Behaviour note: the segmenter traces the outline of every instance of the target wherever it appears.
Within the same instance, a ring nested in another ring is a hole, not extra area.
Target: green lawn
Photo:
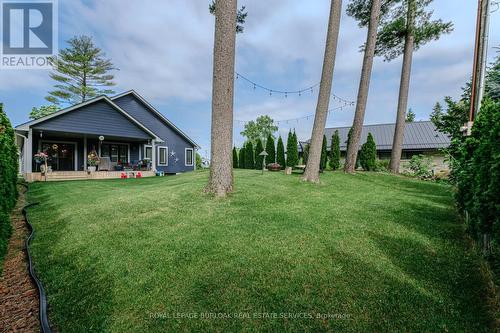
[[[386,175],[359,173],[355,175],[328,172],[322,175],[320,185],[301,183],[298,176],[237,170],[235,174],[236,191],[228,200],[219,201],[201,193],[209,174],[201,172],[162,178],[49,183],[36,183],[31,186],[30,201],[40,201],[42,205],[30,209],[29,214],[36,230],[36,237],[32,245],[36,268],[47,290],[51,322],[62,332],[271,331],[423,331],[476,332],[487,331],[492,319],[485,305],[486,283],[480,272],[478,258],[468,250],[463,227],[455,212],[449,186]],[[208,314],[221,318],[199,318]]]

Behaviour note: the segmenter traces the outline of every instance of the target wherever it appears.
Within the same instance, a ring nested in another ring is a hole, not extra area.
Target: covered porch
[[[123,178],[125,176],[129,178],[155,176],[156,159],[154,146],[155,140],[150,138],[140,137],[104,135],[87,133],[62,132],[31,128],[26,132],[17,131],[17,138],[20,151],[20,172],[27,181],[56,180],[95,179]],[[39,151],[48,154],[46,176],[41,172],[44,164],[34,158]],[[93,165],[89,159],[90,154],[98,155],[98,161],[95,167],[96,171],[89,171],[89,167]]]

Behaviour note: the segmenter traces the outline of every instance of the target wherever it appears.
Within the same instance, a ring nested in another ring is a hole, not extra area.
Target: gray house
[[[445,162],[445,155],[441,150],[448,147],[451,142],[449,137],[445,134],[437,130],[431,121],[419,121],[415,122],[406,123],[404,135],[402,157],[402,168],[406,167],[404,161],[410,160],[413,155],[422,155],[430,157],[433,162],[433,167],[435,171],[449,168]],[[379,159],[390,159],[394,133],[395,128],[395,124],[384,124],[364,125],[362,131],[360,145],[366,142],[368,133],[371,133],[376,143],[377,154]],[[347,149],[347,140],[350,127],[340,127],[336,128],[326,128],[325,133],[328,144],[328,151],[330,150],[331,138],[335,131],[339,130],[341,156],[344,157]],[[299,152],[302,152],[305,147],[310,141],[299,143]]]
[[[125,171],[139,171],[144,176],[154,175],[158,170],[168,175],[195,170],[195,154],[199,147],[190,137],[171,122],[141,96],[132,90],[113,97],[101,96],[59,111],[53,114],[20,125],[15,128],[20,152],[20,171],[28,181],[40,179],[41,164],[33,157],[39,152],[46,152],[49,156],[47,174],[54,179],[89,178],[87,167],[89,165],[88,156],[93,153],[99,156],[98,172],[92,173],[92,178],[117,178]]]

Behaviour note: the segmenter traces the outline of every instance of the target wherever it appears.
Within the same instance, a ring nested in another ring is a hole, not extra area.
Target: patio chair
[[[99,171],[109,171],[111,168],[111,161],[109,157],[101,157],[99,163]]]

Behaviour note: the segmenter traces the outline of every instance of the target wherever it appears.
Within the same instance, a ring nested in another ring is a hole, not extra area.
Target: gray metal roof
[[[431,121],[419,121],[415,122],[406,123],[405,128],[403,146],[403,150],[421,150],[447,148],[450,144],[450,138],[445,134],[437,130]],[[363,126],[360,145],[365,143],[369,132],[373,136],[378,150],[391,150],[392,147],[395,124],[376,124],[374,125],[367,125]],[[337,129],[339,131],[340,141],[340,150],[345,152],[346,148],[348,134],[350,127],[340,127],[338,128],[325,128],[325,134],[327,138],[328,145],[330,145],[332,136]]]

